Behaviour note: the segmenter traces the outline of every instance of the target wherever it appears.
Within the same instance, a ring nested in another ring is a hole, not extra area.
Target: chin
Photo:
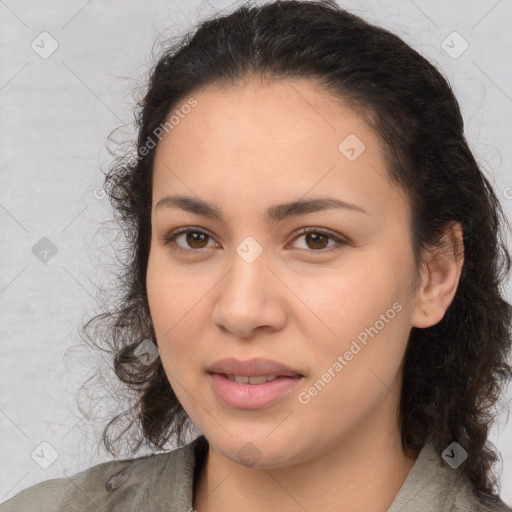
[[[290,443],[281,438],[270,439],[268,431],[264,434],[257,436],[246,432],[240,436],[229,437],[220,445],[215,446],[216,450],[220,452],[222,456],[230,460],[235,463],[250,469],[261,469],[259,470],[287,467],[296,463],[291,457],[299,454],[290,451]],[[213,446],[213,441],[209,443]]]

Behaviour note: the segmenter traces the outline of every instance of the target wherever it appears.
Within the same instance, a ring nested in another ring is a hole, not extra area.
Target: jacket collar
[[[454,510],[474,510],[476,499],[469,485],[459,472],[443,463],[440,456],[429,441],[420,451],[414,464],[387,512],[440,512]],[[208,444],[205,436],[201,435],[188,444],[172,452],[174,456],[167,459],[163,474],[170,477],[158,478],[159,489],[155,489],[156,493],[164,497],[165,502],[170,504],[169,512],[193,511],[193,500],[194,482],[207,454]],[[500,506],[490,510],[509,510]]]

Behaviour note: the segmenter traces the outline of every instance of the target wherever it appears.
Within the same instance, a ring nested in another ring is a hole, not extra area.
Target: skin
[[[252,78],[236,89],[206,87],[193,95],[198,105],[158,142],[154,164],[152,236],[147,275],[148,297],[163,366],[171,384],[188,415],[211,444],[207,459],[195,486],[193,504],[197,512],[231,511],[306,510],[386,512],[416,460],[402,452],[397,414],[404,352],[411,327],[430,327],[441,320],[455,294],[463,262],[454,256],[462,247],[462,233],[458,223],[446,231],[447,254],[430,254],[420,268],[421,284],[414,292],[411,288],[415,274],[410,235],[410,210],[403,191],[389,184],[381,141],[357,113],[342,105],[312,81],[300,80],[262,83]],[[221,403],[210,383],[206,369],[216,360],[233,356],[243,359],[264,357],[283,362],[305,376],[298,387],[273,405],[257,410],[233,409]],[[298,400],[299,393],[306,391],[348,350],[357,335],[372,325],[397,302],[402,308],[306,405]],[[368,213],[336,208],[293,216],[269,225],[262,215],[270,205],[318,197],[331,197],[356,204]],[[171,207],[154,208],[161,198],[179,193],[213,203],[223,211],[223,221]],[[352,162],[338,150],[339,143],[354,133],[367,148]],[[235,249],[248,235],[254,238],[264,251],[250,264],[238,255]],[[182,234],[167,246],[163,239],[178,227],[196,227],[211,237],[194,241]],[[305,227],[320,228],[347,242],[339,246],[334,239],[313,239],[298,232]],[[246,464],[237,454],[249,441],[256,447],[260,457],[254,465]]]

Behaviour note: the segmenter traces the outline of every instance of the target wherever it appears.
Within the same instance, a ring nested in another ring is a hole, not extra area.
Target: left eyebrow
[[[324,197],[304,200],[300,199],[295,201],[271,206],[267,209],[264,215],[266,222],[271,223],[278,222],[288,217],[321,211],[329,209],[340,208],[346,209],[370,215],[368,212],[358,205],[334,198]],[[214,204],[189,196],[177,195],[179,196],[166,196],[158,201],[155,208],[158,209],[165,206],[170,208],[175,207],[195,214],[217,219],[223,222],[223,214],[221,209]]]
[[[305,200],[299,200],[272,206],[268,208],[265,214],[265,218],[269,223],[278,222],[290,216],[305,214],[329,209],[342,208],[369,215],[369,213],[360,206],[341,200],[333,198],[323,197],[325,198],[316,198]]]

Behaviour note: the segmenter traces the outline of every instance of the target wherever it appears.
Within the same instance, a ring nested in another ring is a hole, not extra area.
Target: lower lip
[[[231,381],[221,374],[209,374],[215,390],[219,398],[227,405],[234,408],[249,409],[257,409],[265,407],[273,403],[291,392],[294,387],[303,379],[299,376],[295,377],[278,377],[272,381],[261,384],[244,384]]]

